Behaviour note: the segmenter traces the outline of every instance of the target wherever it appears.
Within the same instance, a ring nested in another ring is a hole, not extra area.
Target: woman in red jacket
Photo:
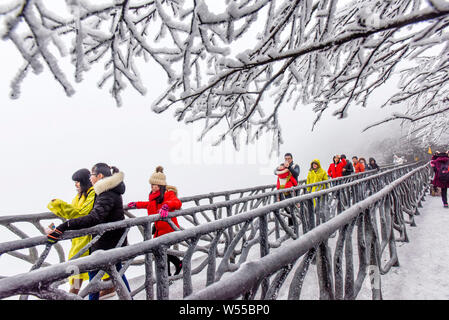
[[[163,171],[163,167],[158,166],[155,173],[152,174],[149,180],[151,187],[151,192],[149,195],[149,201],[128,202],[128,208],[147,209],[148,215],[159,214],[164,218],[168,215],[168,212],[179,210],[182,205],[181,201],[177,198],[177,189],[172,186],[168,186],[166,182],[166,177]],[[175,231],[168,222],[160,220],[155,222],[154,227],[154,236],[155,238],[168,233]],[[172,262],[176,268],[175,275],[179,274],[182,267],[182,261],[177,257],[173,255],[167,254],[168,262]],[[176,217],[172,217],[171,220],[178,229],[179,225]],[[168,267],[168,272],[171,276],[170,267]]]
[[[328,175],[331,179],[332,178],[342,177],[343,169],[346,165],[346,159],[341,159],[339,155],[335,155],[333,158],[333,163],[331,163],[328,169]]]

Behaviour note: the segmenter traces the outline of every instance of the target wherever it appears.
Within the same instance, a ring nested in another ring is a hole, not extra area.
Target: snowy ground
[[[421,214],[415,218],[417,226],[408,228],[409,243],[398,243],[398,252],[400,267],[394,268],[387,274],[381,277],[383,298],[386,299],[405,300],[403,299],[445,300],[449,300],[449,278],[447,275],[449,272],[449,209],[443,207],[442,202],[440,197],[433,197],[427,195],[423,206],[420,210]]]
[[[392,300],[418,299],[429,300],[449,300],[449,278],[447,274],[449,270],[449,251],[447,247],[449,240],[449,209],[444,209],[440,198],[427,195],[423,207],[419,209],[421,215],[415,216],[416,227],[407,226],[407,231],[410,243],[397,242],[397,248],[400,267],[394,267],[385,275],[381,277],[383,299]],[[305,279],[300,299],[319,299],[318,285],[315,265],[311,265]],[[126,273],[133,290],[143,284],[143,266],[129,268]],[[192,276],[193,290],[197,291],[205,287],[207,266],[198,274]],[[170,299],[183,299],[182,278],[170,284]],[[298,264],[297,262],[280,291],[278,299],[284,300],[288,298],[289,283]],[[371,300],[371,289],[367,280],[358,295],[357,300]],[[259,258],[259,246],[253,246],[247,260]],[[200,255],[192,260],[192,268],[204,260],[204,256]],[[145,292],[143,291],[133,297],[138,300],[145,299]],[[329,240],[329,244],[333,253],[336,237]],[[358,271],[357,260],[357,253],[354,254],[354,269]],[[231,274],[227,273],[222,277],[225,279]],[[115,300],[118,296],[113,296],[110,300]],[[217,268],[221,260],[217,259]],[[354,238],[353,243],[357,243]]]
[[[423,299],[428,300],[435,299],[440,300],[449,299],[449,278],[447,274],[449,270],[449,251],[447,247],[449,240],[449,209],[443,208],[440,197],[432,197],[428,195],[420,211],[421,215],[415,217],[417,227],[406,226],[410,243],[397,242],[397,247],[400,267],[393,267],[388,274],[381,277],[383,299],[392,300],[402,300],[409,299],[414,300]],[[318,299],[318,290],[315,266],[312,265],[306,277],[301,297],[303,299]],[[182,279],[170,285],[170,299],[182,299]],[[204,287],[205,281],[205,270],[200,274],[196,276],[197,281],[194,281],[194,291]],[[288,284],[294,272],[289,275],[285,285],[280,290],[278,299],[287,299],[288,293]],[[356,299],[371,299],[371,292],[367,284],[362,289]],[[142,277],[131,279],[131,286],[136,287],[143,282]],[[144,299],[143,292],[135,298]],[[256,251],[253,256],[257,257]]]
[[[449,299],[449,277],[444,275],[449,271],[449,253],[446,246],[449,241],[449,210],[443,208],[440,198],[427,196],[423,203],[424,207],[420,209],[421,214],[415,218],[417,227],[407,226],[410,243],[397,242],[397,247],[401,267],[393,267],[390,272],[381,278],[383,298],[391,300],[418,299]],[[306,277],[301,295],[301,299],[318,299],[318,290],[315,266],[311,265]],[[170,299],[182,299],[182,280],[177,280],[170,287]],[[201,273],[195,276],[193,281],[194,291],[204,287],[206,279],[206,268]],[[289,283],[293,275],[292,271],[279,293],[279,299],[287,299]],[[362,287],[357,299],[371,299],[371,292],[368,285]],[[143,276],[130,279],[131,286],[135,288],[143,283]],[[145,299],[145,292],[141,292],[134,299]],[[250,255],[257,259],[257,250]],[[117,299],[116,296],[110,299]]]

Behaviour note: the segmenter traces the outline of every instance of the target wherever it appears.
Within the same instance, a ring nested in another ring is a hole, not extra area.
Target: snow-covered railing
[[[288,287],[288,299],[299,299],[304,281],[311,264],[315,264],[318,279],[319,299],[355,299],[360,291],[367,275],[370,277],[370,285],[373,299],[382,299],[381,276],[387,273],[394,266],[399,267],[399,259],[396,249],[396,241],[408,241],[405,222],[414,225],[413,218],[410,222],[404,219],[404,213],[411,217],[419,214],[418,210],[428,188],[429,176],[429,166],[427,164],[417,168],[398,179],[385,186],[379,191],[345,210],[332,219],[323,223],[292,242],[286,244],[276,251],[257,260],[247,262],[223,281],[219,281],[208,287],[190,295],[187,299],[235,299],[239,298],[250,299],[276,299],[288,276],[292,273]],[[353,258],[355,249],[352,241],[356,236],[359,261],[357,276],[355,280]],[[333,257],[330,241],[338,232],[338,237],[332,244],[334,248]],[[386,249],[388,247],[389,259],[385,262]],[[400,232],[400,238],[395,237],[395,230]],[[295,199],[285,200],[293,205]],[[345,262],[345,268],[343,268],[343,254]]]
[[[125,262],[123,272],[142,255],[145,266],[145,282],[130,294],[134,296],[145,289],[147,299],[154,299],[153,284],[157,283],[157,299],[169,298],[165,255],[168,253],[183,255],[183,275],[173,276],[171,280],[183,278],[183,297],[192,293],[192,276],[198,274],[207,267],[206,285],[212,284],[227,272],[235,270],[247,260],[249,251],[259,243],[261,256],[266,255],[271,249],[281,246],[282,242],[289,239],[297,239],[300,234],[305,233],[321,222],[326,221],[339,212],[357,202],[413,169],[417,164],[403,166],[363,178],[356,179],[356,175],[352,176],[353,182],[343,183],[345,179],[352,178],[336,179],[328,182],[332,187],[324,191],[297,196],[292,200],[286,200],[273,204],[266,205],[254,210],[252,204],[249,211],[219,219],[151,240],[151,223],[159,219],[159,216],[142,217],[106,224],[83,230],[66,232],[62,240],[66,240],[86,234],[101,234],[110,229],[140,227],[144,229],[144,241],[124,248],[109,250],[105,256],[101,253],[90,256],[86,265],[86,257],[37,270],[43,263],[51,249],[49,245],[35,262],[29,274],[37,275],[39,282],[33,282],[35,278],[24,281],[22,275],[9,277],[0,280],[0,298],[20,294],[32,294],[43,298],[72,299],[79,297],[68,294],[57,288],[69,274],[89,270],[102,269],[111,275],[116,286],[120,286],[120,280],[109,266],[119,260]],[[205,210],[216,211],[220,207],[228,208],[238,203],[254,201],[260,205],[281,191],[272,191],[267,193],[220,203],[190,208],[173,213],[168,216],[188,217]],[[7,242],[0,245],[0,254],[15,252],[20,249],[32,248],[37,258],[37,246],[46,244],[46,236]],[[79,295],[84,298],[89,292],[112,286],[110,282],[93,281]],[[168,249],[170,245],[180,245],[186,247],[185,251]],[[310,185],[295,188],[298,194],[306,191]],[[156,264],[156,279],[153,279],[152,262],[153,257]],[[290,216],[281,211],[287,208],[293,209],[294,215]],[[60,272],[53,268],[59,265],[65,265],[66,271]],[[118,290],[121,298],[129,297],[126,290]],[[121,252],[118,260],[112,260],[112,252]],[[293,225],[288,227],[284,216],[292,218]],[[198,258],[199,261],[192,270],[192,257]],[[133,255],[128,255],[136,250],[140,253]],[[401,236],[406,239],[405,228]],[[413,210],[408,211],[413,219]],[[218,258],[222,259],[217,269]],[[148,243],[156,244],[148,247]],[[258,215],[263,211],[263,216]],[[103,260],[106,256],[107,263]],[[293,201],[297,206],[292,205]]]
[[[277,195],[285,191],[275,190],[275,184],[249,188],[210,193],[180,198],[183,204],[183,208],[193,207],[196,208],[191,215],[183,215],[184,220],[182,224],[186,228],[188,224],[195,226],[228,216],[241,213],[259,206],[269,204],[276,199]],[[34,246],[42,244],[36,237],[30,237],[27,232],[19,228],[17,224],[34,226],[40,234],[44,234],[44,221],[47,225],[54,220],[64,220],[49,212],[44,213],[21,215],[15,215],[0,217],[0,226],[4,227],[23,240],[18,240],[7,243],[0,244],[0,254],[7,252],[11,255],[33,265],[38,259],[38,254]],[[338,183],[344,183],[376,173],[377,171],[373,170],[328,181],[324,183],[331,186]],[[303,194],[307,192],[307,186],[305,186],[305,180],[301,180],[297,187],[289,189],[294,191],[298,194]],[[54,246],[58,254],[59,262],[65,261],[64,249],[59,243]],[[15,251],[23,248],[31,248],[28,255]],[[125,207],[125,214],[130,218],[135,218],[136,216],[129,212],[131,210]],[[382,166],[381,171],[395,167],[394,165]],[[142,238],[144,234],[143,226],[139,228]],[[201,205],[200,201],[206,201],[210,204]],[[182,252],[173,253],[182,256]],[[44,261],[43,266],[50,265]],[[224,197],[224,201],[217,201]],[[321,183],[311,185],[321,185]]]

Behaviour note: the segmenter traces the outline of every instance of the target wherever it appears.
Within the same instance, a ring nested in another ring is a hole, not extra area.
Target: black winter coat
[[[124,174],[120,172],[109,177],[103,178],[94,185],[96,196],[93,208],[87,216],[68,220],[59,226],[58,229],[63,232],[67,230],[77,230],[92,227],[104,223],[119,221],[124,219],[124,213],[122,195],[125,191],[125,185],[123,182]],[[105,232],[95,244],[91,248],[91,252],[102,249],[103,250],[111,249],[115,247],[124,233],[125,229],[123,228]],[[126,238],[122,246],[127,244]]]
[[[376,169],[379,170],[380,168],[377,164],[374,158],[369,158],[369,164],[368,162],[367,168],[368,170],[372,170]],[[373,165],[372,163],[373,161]]]
[[[342,176],[347,176],[353,173],[354,171],[353,165],[352,164],[350,160],[349,162],[346,158],[346,164],[342,173]]]

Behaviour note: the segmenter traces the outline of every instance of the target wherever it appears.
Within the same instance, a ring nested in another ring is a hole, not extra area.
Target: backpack
[[[449,161],[445,162],[441,165],[441,166],[438,178],[441,182],[449,183]]]

